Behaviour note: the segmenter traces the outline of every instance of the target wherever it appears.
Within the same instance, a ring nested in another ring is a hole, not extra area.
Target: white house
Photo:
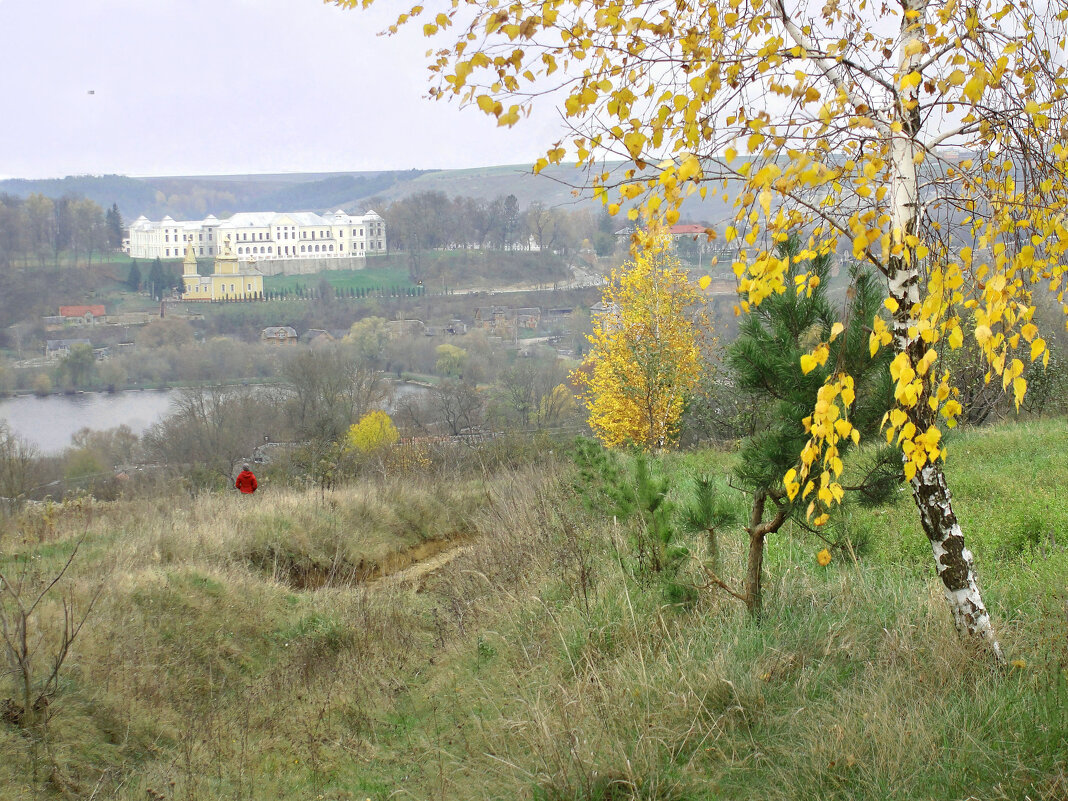
[[[351,216],[340,210],[322,216],[309,212],[241,212],[221,221],[212,214],[200,221],[176,221],[168,216],[157,222],[151,221],[142,215],[130,225],[129,251],[130,257],[150,259],[175,259],[183,256],[187,244],[193,245],[195,256],[216,256],[221,242],[229,237],[232,250],[240,261],[257,260],[344,257],[384,254],[388,250],[384,219],[372,210],[363,215]]]

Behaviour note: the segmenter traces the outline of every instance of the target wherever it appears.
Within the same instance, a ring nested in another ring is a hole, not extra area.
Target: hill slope
[[[357,214],[377,205],[380,212],[389,202],[421,192],[436,191],[451,197],[465,196],[488,200],[514,193],[523,209],[535,201],[551,207],[600,206],[585,187],[586,173],[567,166],[550,166],[537,176],[531,173],[530,165],[519,164],[458,170],[354,172],[212,176],[129,177],[116,175],[98,176],[73,176],[61,179],[33,180],[13,179],[0,181],[0,192],[23,197],[36,192],[55,198],[68,194],[82,195],[107,208],[116,203],[127,223],[143,214],[156,221],[167,214],[176,219],[201,219],[211,213],[222,218],[237,211],[323,211],[341,208]],[[726,218],[726,208],[714,194],[706,202],[694,197],[686,201],[684,212],[694,219],[713,221]]]
[[[530,799],[534,801],[715,801],[719,799],[1063,799],[1068,796],[1068,652],[1064,616],[1068,551],[1048,533],[1068,527],[1065,421],[1059,420],[956,434],[948,470],[1003,644],[1016,666],[1002,673],[973,658],[953,632],[907,492],[885,510],[845,509],[834,537],[851,542],[821,568],[814,554],[825,545],[798,528],[776,537],[768,546],[766,617],[757,625],[730,599],[704,586],[670,602],[663,576],[650,569],[643,526],[608,513],[596,483],[544,449],[497,441],[478,454],[463,447],[437,469],[431,451],[408,450],[387,481],[366,480],[322,495],[266,485],[255,497],[181,494],[104,505],[84,501],[24,513],[0,557],[5,572],[29,563],[35,576],[58,568],[86,530],[68,597],[82,610],[98,585],[104,589],[63,675],[44,743],[0,721],[0,798],[219,799]],[[695,469],[722,477],[733,456],[711,451],[673,456],[664,462],[673,504],[684,504]],[[722,576],[734,576],[744,562],[743,537],[726,526],[720,534]],[[408,560],[458,546],[432,575],[400,574]],[[41,609],[47,635],[64,621],[58,594]],[[706,557],[703,532],[683,540],[691,553]],[[684,580],[703,585],[703,572],[687,562]]]

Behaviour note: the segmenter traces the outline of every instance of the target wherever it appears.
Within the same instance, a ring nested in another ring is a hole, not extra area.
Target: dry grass
[[[1050,547],[984,573],[1008,653],[1028,666],[1000,674],[974,658],[955,637],[940,594],[910,559],[815,564],[815,544],[786,533],[769,545],[765,623],[755,626],[732,600],[703,591],[692,606],[667,606],[659,586],[637,572],[626,527],[581,511],[561,466],[505,470],[489,478],[362,484],[319,497],[284,491],[247,499],[229,495],[85,505],[78,509],[34,511],[21,522],[22,539],[5,538],[6,556],[35,552],[44,568],[62,558],[72,539],[89,526],[74,592],[82,597],[103,577],[107,587],[74,656],[44,746],[33,760],[27,737],[0,725],[0,798],[63,797],[131,799],[537,799],[541,801],[864,798],[1063,799],[1068,766],[1065,550]],[[419,544],[463,541],[466,549],[439,571],[414,583],[376,584],[351,566],[381,564]],[[741,536],[721,540],[724,576],[738,573],[743,557]],[[856,510],[857,522],[882,538],[878,522],[903,514],[896,506],[886,516]],[[318,565],[326,582],[294,581],[299,564]],[[989,503],[1020,502],[1020,489],[992,488]],[[268,548],[279,555],[279,568],[256,556]]]

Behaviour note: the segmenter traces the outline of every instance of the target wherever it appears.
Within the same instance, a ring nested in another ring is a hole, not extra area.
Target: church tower
[[[214,275],[239,275],[238,257],[233,253],[230,242],[228,235],[219,249],[215,260]]]
[[[183,263],[183,278],[188,277],[198,277],[198,270],[197,261],[194,252],[194,248],[192,244],[187,244],[185,256]]]

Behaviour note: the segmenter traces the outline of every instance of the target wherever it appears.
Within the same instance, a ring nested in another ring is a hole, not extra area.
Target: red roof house
[[[677,238],[686,235],[691,236],[706,235],[706,227],[702,225],[692,224],[679,224],[671,227],[669,232],[672,236]]]
[[[70,306],[59,306],[59,315],[69,321],[79,323],[91,324],[97,321],[103,322],[106,317],[105,305],[68,305]]]

